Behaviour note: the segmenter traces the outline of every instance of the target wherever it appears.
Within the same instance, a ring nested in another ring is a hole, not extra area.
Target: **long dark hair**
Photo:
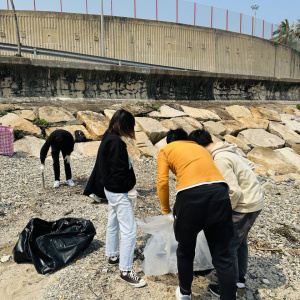
[[[114,133],[120,136],[122,136],[129,137],[134,139],[135,137],[135,130],[134,132],[135,121],[134,116],[129,112],[123,109],[120,109],[115,112],[110,121],[108,129],[109,132]]]

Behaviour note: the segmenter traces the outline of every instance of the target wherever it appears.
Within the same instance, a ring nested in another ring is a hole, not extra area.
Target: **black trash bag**
[[[38,218],[31,219],[20,235],[19,239],[13,250],[14,261],[18,263],[32,261],[38,273],[43,274],[57,270],[66,264],[82,251],[88,247],[92,241],[96,233],[95,229],[92,222],[88,220],[77,218],[62,218],[53,222],[48,222]]]

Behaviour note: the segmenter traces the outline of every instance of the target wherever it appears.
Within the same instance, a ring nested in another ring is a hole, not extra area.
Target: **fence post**
[[[211,29],[213,26],[213,6],[211,6]]]
[[[196,3],[194,3],[194,25],[196,25]]]
[[[226,11],[226,31],[228,31],[228,8]]]
[[[113,0],[111,0],[111,16],[113,16]]]
[[[242,33],[242,13],[240,13],[240,33]]]
[[[60,0],[60,7],[62,13],[62,0]]]
[[[287,46],[288,34],[287,29],[286,31],[286,36],[285,43]]]
[[[136,0],[134,0],[134,18],[136,18]]]
[[[176,0],[176,23],[178,23],[178,0]]]
[[[156,20],[158,20],[158,0],[156,0]]]
[[[293,33],[292,31],[291,38],[291,48],[293,48]]]
[[[7,0],[7,10],[9,10],[9,0]]]
[[[88,0],[86,0],[86,14],[88,14]]]
[[[34,11],[36,11],[36,5],[35,0],[34,1]]]
[[[271,25],[271,40],[273,40],[273,22]]]
[[[279,43],[281,43],[281,37],[282,27],[280,27],[279,39]]]
[[[264,29],[265,21],[263,19],[263,25],[262,34],[262,38],[264,38]]]

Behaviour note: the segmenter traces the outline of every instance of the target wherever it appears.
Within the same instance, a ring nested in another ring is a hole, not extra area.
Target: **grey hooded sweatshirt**
[[[257,211],[262,209],[264,205],[264,200],[263,193],[256,175],[253,171],[254,167],[253,163],[240,155],[237,151],[237,145],[226,142],[217,142],[212,149],[211,154],[217,167],[230,187],[229,193],[233,210],[242,213],[248,213]]]

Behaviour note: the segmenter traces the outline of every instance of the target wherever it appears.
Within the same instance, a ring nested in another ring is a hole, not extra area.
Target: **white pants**
[[[133,262],[135,244],[136,242],[137,228],[134,213],[132,202],[128,197],[128,193],[113,193],[105,189],[105,194],[108,201],[108,219],[106,235],[106,256],[110,257],[115,256],[119,256],[119,230],[121,234],[120,261],[119,266],[121,271],[131,271]]]

